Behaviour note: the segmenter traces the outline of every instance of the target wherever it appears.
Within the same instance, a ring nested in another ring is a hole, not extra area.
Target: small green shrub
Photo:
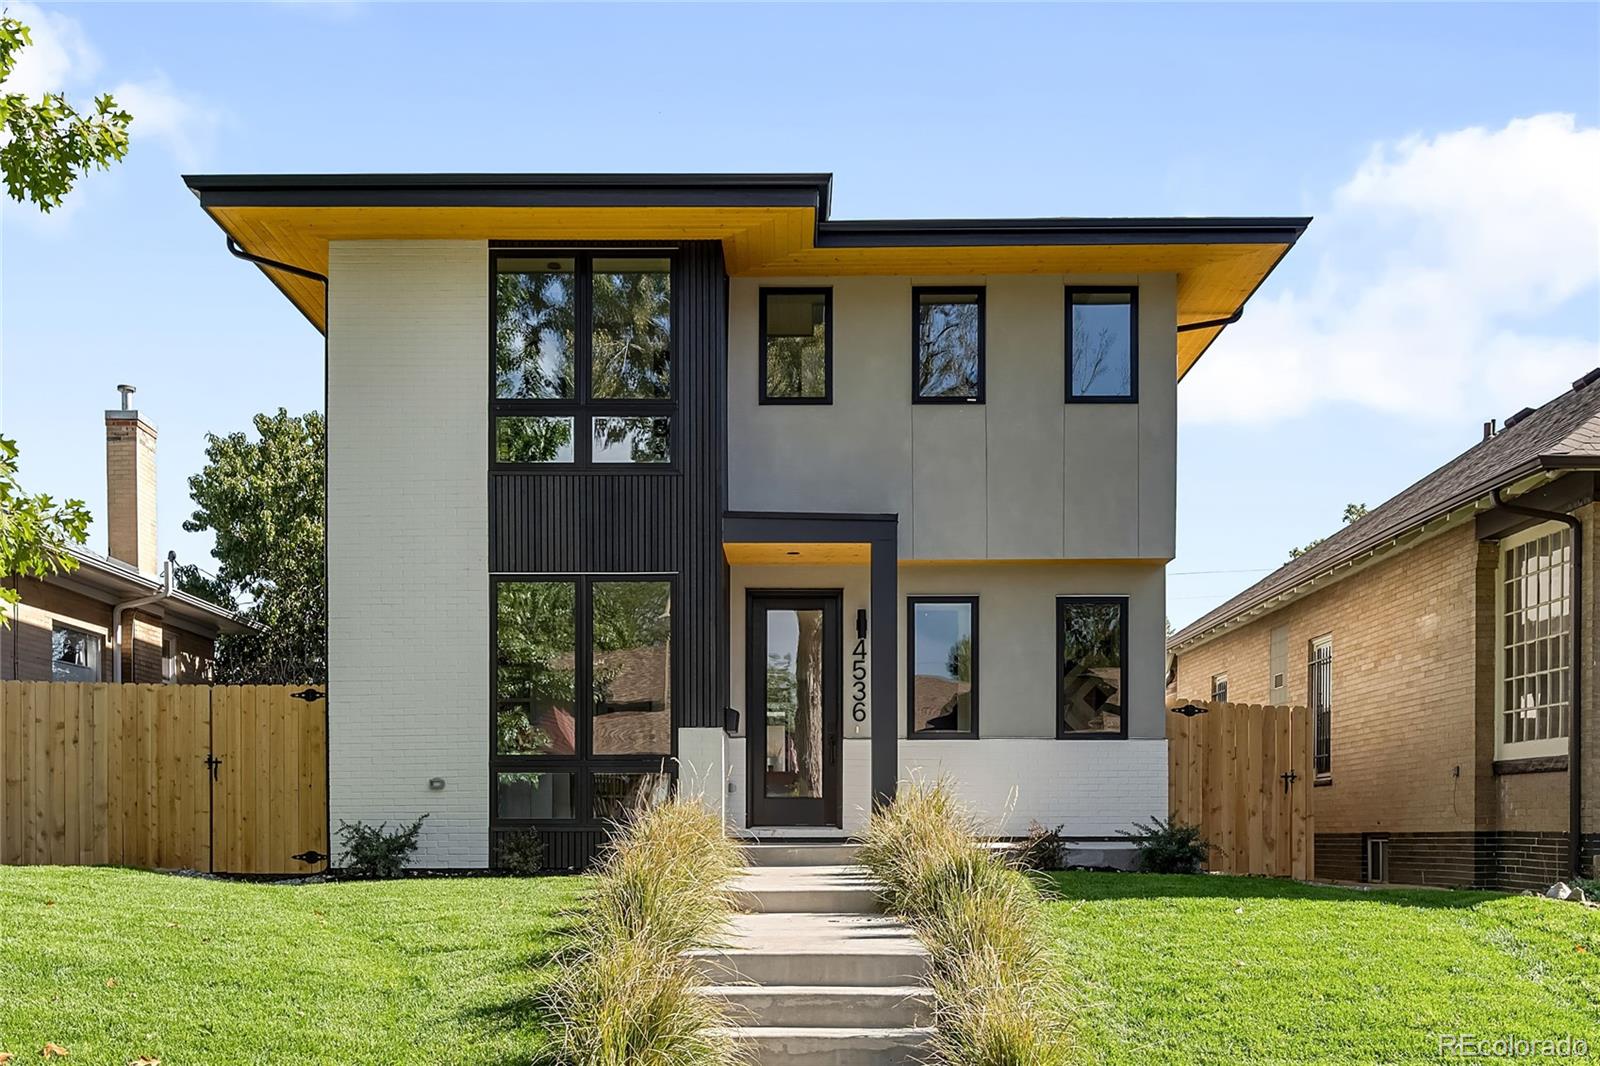
[[[519,876],[534,876],[544,869],[544,846],[538,834],[535,830],[502,833],[498,838],[497,859],[498,868]]]
[[[1175,814],[1166,820],[1155,817],[1148,823],[1133,822],[1137,832],[1122,831],[1122,835],[1135,843],[1138,855],[1138,867],[1142,872],[1192,874],[1202,872],[1213,846],[1204,839],[1198,826],[1179,822]]]
[[[351,823],[340,821],[339,834],[344,853],[344,871],[349,875],[366,878],[394,878],[403,870],[417,846],[422,825],[428,815],[424,814],[408,827],[388,832],[386,821],[374,827],[361,822]]]
[[[1030,871],[1048,871],[1062,869],[1065,842],[1061,834],[1061,827],[1048,828],[1036,821],[1031,821],[1027,836],[1012,850],[1010,857],[1012,864],[1019,869]]]

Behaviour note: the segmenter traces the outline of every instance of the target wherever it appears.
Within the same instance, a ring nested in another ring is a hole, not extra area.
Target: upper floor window
[[[1137,396],[1137,290],[1131,288],[1080,287],[1067,289],[1067,402],[1136,402]]]
[[[1228,702],[1228,679],[1226,673],[1211,676],[1211,700],[1215,702],[1224,703]]]
[[[976,737],[978,733],[978,600],[974,597],[908,597],[908,737]]]
[[[984,398],[985,294],[983,288],[927,287],[913,289],[913,401],[920,403],[982,403]]]
[[[1566,754],[1570,726],[1572,683],[1571,615],[1572,539],[1570,530],[1562,524],[1546,524],[1502,542],[1499,575],[1499,634],[1497,755],[1515,758]]]
[[[764,404],[829,404],[832,397],[832,293],[828,289],[765,288],[760,291],[760,328],[762,340],[760,402]]]
[[[56,681],[95,682],[100,681],[101,636],[57,623],[52,628],[51,680]]]
[[[1128,731],[1125,703],[1125,675],[1128,647],[1127,598],[1121,597],[1088,596],[1057,598],[1057,731],[1058,738],[1126,738]]]
[[[542,255],[520,251],[493,253],[493,454],[495,463],[525,465],[668,464],[672,459],[673,359],[671,260],[662,256],[592,253]]]

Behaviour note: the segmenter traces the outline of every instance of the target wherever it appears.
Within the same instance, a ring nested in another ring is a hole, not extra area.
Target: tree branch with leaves
[[[15,577],[40,578],[77,569],[77,560],[70,552],[71,545],[85,543],[91,515],[83,501],[74,499],[58,502],[48,494],[28,494],[18,483],[18,448],[14,440],[0,436],[0,578],[8,579],[8,584],[0,589],[0,603],[8,609],[0,612],[0,628],[9,625],[9,608],[20,602],[20,591],[13,587]]]

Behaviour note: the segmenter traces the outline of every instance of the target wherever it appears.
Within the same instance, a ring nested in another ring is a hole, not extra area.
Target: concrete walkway
[[[729,1031],[759,1066],[893,1066],[919,1062],[918,1052],[930,1034],[931,999],[924,983],[927,951],[903,923],[881,913],[872,882],[853,860],[853,845],[759,845],[747,848],[751,863],[736,886],[741,913],[734,916],[719,947],[692,952],[711,984],[704,993],[725,999],[734,1027]]]

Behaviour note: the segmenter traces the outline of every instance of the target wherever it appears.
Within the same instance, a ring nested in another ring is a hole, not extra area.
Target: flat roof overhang
[[[612,240],[719,240],[730,276],[781,277],[870,275],[1105,274],[1172,273],[1178,278],[1178,323],[1216,322],[1235,316],[1309,224],[1310,218],[1062,218],[938,220],[830,220],[831,174],[487,174],[337,175],[190,175],[184,180],[219,227],[251,254],[326,275],[330,240],[490,239],[532,244]],[[325,295],[320,281],[264,266],[260,267],[320,331],[326,326]],[[1176,374],[1181,379],[1226,326],[1222,324],[1179,332]]]

